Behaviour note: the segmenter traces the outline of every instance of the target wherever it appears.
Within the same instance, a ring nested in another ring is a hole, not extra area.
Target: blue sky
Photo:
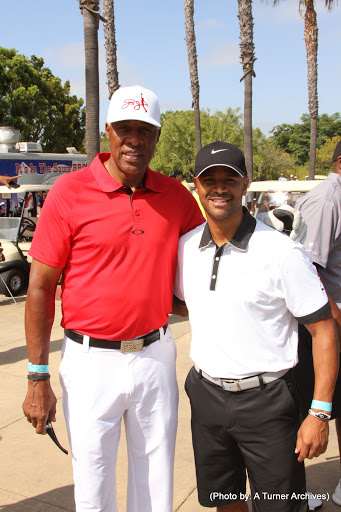
[[[115,0],[115,15],[120,85],[139,84],[151,89],[158,95],[162,111],[192,108],[185,39],[183,0],[162,1],[158,0]],[[301,115],[308,111],[305,46],[303,37],[304,23],[298,12],[298,0],[283,0],[279,7],[272,8],[272,0],[262,3],[258,0],[253,1],[255,51],[257,59],[255,63],[256,77],[253,82],[253,125],[266,133],[277,124],[299,122]],[[12,48],[29,57],[33,54],[44,58],[46,66],[63,81],[70,80],[72,93],[84,98],[84,80],[83,25],[78,0],[61,0],[54,2],[47,0],[12,0],[3,3],[0,46]],[[200,108],[212,110],[224,110],[228,107],[243,109],[243,85],[240,81],[242,70],[239,57],[239,25],[237,15],[237,0],[195,0],[195,16],[200,88]],[[324,6],[324,0],[315,0],[319,30],[319,114],[341,112],[340,97],[341,71],[340,47],[341,35],[341,2],[330,13]],[[108,106],[103,28],[99,29],[101,99],[100,129],[103,130]]]

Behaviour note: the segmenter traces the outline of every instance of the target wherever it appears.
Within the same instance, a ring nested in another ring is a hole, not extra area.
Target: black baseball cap
[[[225,166],[230,168],[237,172],[241,177],[246,177],[247,173],[244,154],[238,147],[232,144],[220,141],[218,141],[207,145],[199,151],[196,157],[194,175],[196,177],[200,176],[205,171],[209,168],[216,166]]]
[[[335,162],[338,158],[339,157],[341,156],[341,139],[337,144],[334,151],[333,158],[333,162]]]

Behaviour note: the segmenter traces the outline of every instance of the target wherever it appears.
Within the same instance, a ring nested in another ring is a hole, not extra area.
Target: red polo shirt
[[[58,178],[49,193],[42,210],[29,254],[35,259],[50,266],[64,268],[62,283],[62,326],[93,337],[113,340],[130,339],[144,334],[165,324],[172,307],[173,285],[175,277],[178,238],[204,221],[193,196],[175,180],[147,169],[145,177],[145,187],[128,194],[126,189],[109,175],[103,164],[109,157],[109,153],[98,154],[90,166]]]

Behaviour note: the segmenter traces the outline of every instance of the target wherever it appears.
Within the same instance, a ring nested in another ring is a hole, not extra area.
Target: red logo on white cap
[[[143,97],[143,95],[141,92],[141,101],[130,99],[125,99],[123,105],[122,104],[122,109],[125,109],[131,106],[135,109],[133,110],[140,110],[142,107],[147,114],[147,109],[148,105],[145,101]]]

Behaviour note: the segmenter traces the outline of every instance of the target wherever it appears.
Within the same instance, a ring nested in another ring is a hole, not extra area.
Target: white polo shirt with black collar
[[[265,372],[275,372],[293,367],[297,363],[298,323],[309,324],[324,318],[331,310],[326,293],[309,256],[301,245],[292,241],[286,236],[258,221],[243,207],[243,220],[232,240],[218,248],[212,237],[207,223],[201,225],[181,237],[179,241],[177,273],[174,294],[187,304],[192,331],[191,358],[202,370],[213,377],[239,379]]]

